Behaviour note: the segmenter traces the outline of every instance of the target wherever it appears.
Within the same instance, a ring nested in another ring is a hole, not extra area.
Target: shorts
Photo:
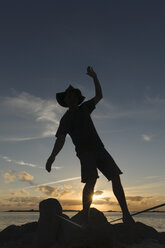
[[[102,148],[96,151],[84,151],[78,154],[77,155],[80,160],[81,166],[81,182],[86,183],[88,179],[95,178],[95,179],[99,178],[97,169],[99,169],[104,176],[109,180],[112,180],[112,178],[121,174],[123,174],[111,156],[106,150],[105,148]]]

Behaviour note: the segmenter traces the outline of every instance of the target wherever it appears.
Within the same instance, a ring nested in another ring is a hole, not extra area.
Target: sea
[[[1,231],[10,225],[20,225],[31,222],[38,221],[39,217],[39,212],[0,212],[0,231]],[[141,222],[154,228],[159,232],[165,232],[165,212],[145,212],[147,213],[142,213],[138,215],[134,216],[135,221]],[[122,215],[120,212],[104,212],[104,214],[108,220],[110,223],[110,221],[115,220],[123,216]],[[63,212],[70,217],[71,217],[77,213],[78,212],[70,212],[66,211],[68,212]],[[122,221],[117,221],[119,222],[115,222],[113,223],[118,223]]]

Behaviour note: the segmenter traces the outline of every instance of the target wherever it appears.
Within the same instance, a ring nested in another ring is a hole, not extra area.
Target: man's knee
[[[84,187],[84,191],[89,193],[93,193],[94,189],[97,179],[95,178],[91,178],[87,180]]]
[[[96,183],[97,179],[95,178],[90,178],[87,180],[85,185],[88,187],[94,187]]]
[[[115,176],[111,179],[112,181],[113,186],[114,184],[117,185],[115,184],[120,185],[121,185],[121,182],[120,177],[121,176],[117,175]]]

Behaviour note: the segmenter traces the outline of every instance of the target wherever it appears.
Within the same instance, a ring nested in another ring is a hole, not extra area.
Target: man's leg
[[[112,180],[112,186],[114,194],[116,197],[118,201],[120,206],[123,213],[123,222],[128,223],[134,223],[134,221],[129,212],[128,207],[127,205],[125,196],[123,188],[121,184],[120,178],[119,176],[115,176]]]
[[[92,198],[94,193],[94,187],[96,183],[96,180],[98,179],[92,178],[94,179],[89,179],[86,183],[83,190],[83,210],[86,224],[88,221],[89,213],[90,209],[90,206],[92,202]]]

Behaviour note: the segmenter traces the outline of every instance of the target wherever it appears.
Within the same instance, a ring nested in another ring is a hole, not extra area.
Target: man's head
[[[69,107],[69,108],[78,106],[80,104],[84,101],[85,97],[83,96],[82,95],[80,90],[75,88],[70,85],[65,91],[65,92],[58,93],[56,94],[56,98],[59,104],[64,107]]]
[[[70,92],[69,90],[64,98],[64,101],[69,108],[78,106],[79,104],[79,99],[77,93],[77,91],[75,90],[71,90]]]

